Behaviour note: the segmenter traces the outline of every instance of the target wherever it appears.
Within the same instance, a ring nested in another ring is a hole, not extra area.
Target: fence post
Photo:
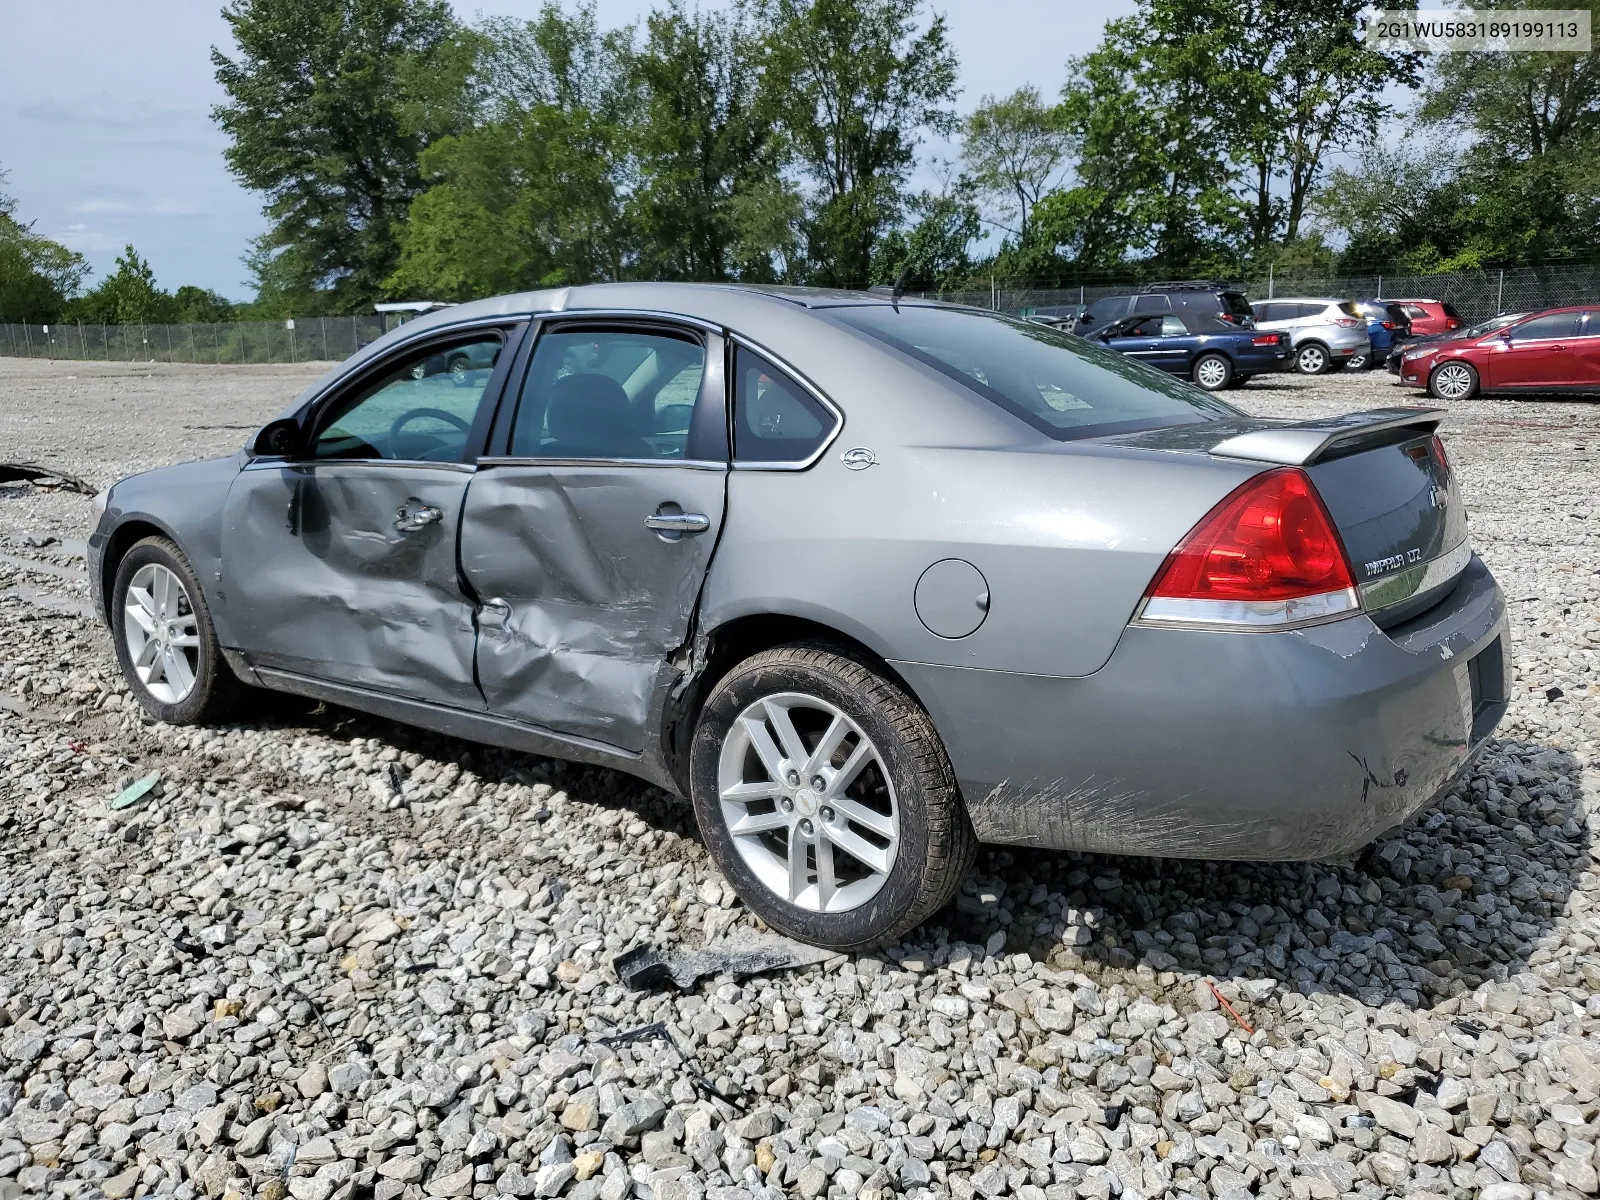
[[[319,323],[321,328],[323,357],[323,361],[328,361],[327,328],[327,317],[319,318]]]
[[[1503,311],[1503,296],[1505,272],[1502,268],[1499,273],[1496,308],[1496,315]]]
[[[1381,273],[1377,277],[1377,298],[1381,299],[1383,296],[1383,277]]]
[[[1274,264],[1269,261],[1269,275],[1268,300],[1272,299],[1274,294]]]
[[[32,357],[31,333],[26,322],[22,322],[26,341],[27,351],[27,357]]]

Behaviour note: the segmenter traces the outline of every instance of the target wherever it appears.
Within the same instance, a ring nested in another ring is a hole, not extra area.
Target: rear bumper
[[[1129,627],[1107,664],[1092,676],[1070,679],[897,663],[943,735],[980,839],[1039,847],[1191,858],[1309,860],[1349,854],[1435,799],[1492,733],[1509,697],[1509,643],[1503,595],[1485,566],[1475,557],[1451,595],[1424,615],[1386,633],[1364,615],[1293,631],[1252,635]]]

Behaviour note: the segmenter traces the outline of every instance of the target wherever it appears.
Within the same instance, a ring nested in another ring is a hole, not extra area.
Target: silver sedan
[[[1504,598],[1473,549],[1433,409],[1403,408],[1290,424],[1252,419],[1195,387],[1062,332],[980,311],[861,294],[640,283],[531,293],[443,309],[401,327],[331,371],[234,456],[138,474],[99,496],[90,567],[97,600],[134,694],[163,721],[214,721],[252,687],[297,693],[472,740],[626,770],[692,801],[709,850],[749,906],[775,927],[826,946],[857,947],[904,933],[948,901],[980,842],[1202,858],[1309,859],[1346,854],[1429,803],[1487,739],[1506,706],[1509,664]]]

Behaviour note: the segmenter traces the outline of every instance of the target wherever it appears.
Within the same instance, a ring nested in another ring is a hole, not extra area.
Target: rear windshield
[[[1363,315],[1354,302],[1350,301],[1345,301],[1338,304],[1338,309],[1346,315],[1353,317],[1359,317]]]
[[[1446,316],[1455,319],[1460,319],[1460,313],[1448,302],[1443,302],[1441,306]]]
[[[1220,297],[1228,313],[1237,318],[1253,318],[1253,313],[1250,303],[1241,292],[1223,292]]]
[[[1160,371],[1078,337],[1045,326],[981,312],[902,306],[877,305],[826,310],[833,318],[938,371],[1053,438],[1071,440],[1238,416],[1237,410]]]

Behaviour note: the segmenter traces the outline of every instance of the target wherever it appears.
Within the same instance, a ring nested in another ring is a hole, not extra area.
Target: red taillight
[[[1289,601],[1332,593],[1348,593],[1348,602],[1340,608],[1354,608],[1354,582],[1340,538],[1309,478],[1298,468],[1284,468],[1259,475],[1229,495],[1191,531],[1167,559],[1146,594],[1156,600],[1264,602]]]
[[[1357,319],[1345,317],[1335,319],[1333,323],[1341,327],[1351,328],[1363,323]]]
[[[1441,467],[1448,475],[1450,467],[1444,444],[1438,434],[1433,434],[1432,439],[1432,444],[1435,455]]]
[[[1461,325],[1458,319],[1446,318],[1446,329],[1456,329]]]
[[[1272,334],[1273,335],[1257,336],[1252,339],[1252,346],[1273,346],[1278,344],[1280,339],[1278,335]]]
[[[1392,331],[1397,328],[1396,323],[1389,321],[1385,321],[1381,323],[1383,329]]]

